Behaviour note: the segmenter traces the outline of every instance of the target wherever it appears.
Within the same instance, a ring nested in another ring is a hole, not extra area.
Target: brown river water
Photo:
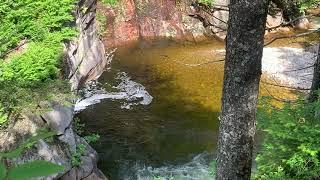
[[[134,106],[130,109],[120,109],[121,100],[103,100],[98,104],[90,106],[79,115],[80,120],[85,123],[87,132],[100,134],[101,140],[94,146],[100,157],[99,166],[110,178],[110,180],[135,179],[151,180],[161,177],[180,179],[214,179],[209,174],[209,164],[214,160],[218,130],[218,118],[220,109],[224,62],[209,63],[204,65],[194,66],[193,65],[214,60],[224,59],[224,42],[213,41],[195,44],[191,43],[177,45],[168,41],[142,42],[129,46],[118,48],[113,61],[111,71],[104,73],[99,82],[103,84],[107,83],[112,86],[118,83],[114,78],[118,72],[126,72],[132,80],[143,85],[153,98],[151,105],[140,105]],[[265,84],[261,84],[260,96],[272,95],[283,98],[292,98],[296,96],[293,91]],[[284,46],[285,42],[281,41],[279,46]],[[264,75],[262,80],[268,80]],[[298,42],[295,46],[301,46]]]

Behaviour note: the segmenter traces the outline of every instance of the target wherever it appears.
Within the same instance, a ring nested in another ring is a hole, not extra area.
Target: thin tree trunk
[[[252,155],[255,131],[256,109],[261,71],[261,63],[263,48],[263,37],[264,37],[267,12],[269,0],[230,0],[230,13],[229,17],[227,38],[226,45],[226,58],[224,74],[224,79],[222,103],[222,110],[220,120],[217,165],[217,170],[216,179],[220,180],[225,179],[229,180],[250,179],[252,162]]]
[[[318,99],[318,95],[317,92],[320,88],[320,43],[319,45],[317,58],[314,65],[314,70],[312,83],[311,90],[309,96],[309,101],[312,102],[316,101]]]

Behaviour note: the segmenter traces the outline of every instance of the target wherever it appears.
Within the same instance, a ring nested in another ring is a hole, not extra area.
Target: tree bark
[[[252,154],[255,134],[256,108],[258,96],[259,84],[261,73],[261,63],[264,40],[265,27],[269,1],[267,0],[230,0],[230,12],[228,24],[228,30],[226,44],[226,59],[224,73],[224,79],[221,114],[220,119],[216,179],[220,180],[224,179],[237,180],[250,179],[252,162]]]
[[[314,69],[312,84],[308,100],[310,101],[308,102],[313,102],[317,100],[319,98],[318,95],[317,91],[320,89],[320,43],[319,45],[318,52],[316,62],[315,60]]]

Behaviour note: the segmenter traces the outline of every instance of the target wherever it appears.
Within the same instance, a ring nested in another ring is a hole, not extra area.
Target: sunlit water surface
[[[112,70],[103,74],[99,81],[103,84],[106,90],[113,91],[112,86],[117,86],[120,82],[114,78],[121,72],[126,72],[131,80],[141,84],[153,98],[150,105],[141,105],[131,106],[131,109],[123,108],[123,100],[104,100],[100,103],[89,107],[78,116],[86,125],[87,132],[100,134],[101,139],[94,147],[100,155],[99,168],[113,180],[132,179],[152,180],[158,177],[181,179],[214,179],[210,174],[210,162],[214,161],[218,131],[218,117],[220,109],[224,62],[209,63],[204,65],[194,66],[196,64],[217,60],[224,59],[224,43],[216,41],[208,43],[176,45],[163,40],[152,44],[144,42],[135,45],[118,48],[112,64]],[[289,90],[281,90],[273,86],[264,85],[259,94],[264,95],[273,94],[283,98],[292,98],[296,96]]]

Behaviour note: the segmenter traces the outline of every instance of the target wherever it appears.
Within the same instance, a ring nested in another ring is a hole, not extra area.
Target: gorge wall
[[[95,19],[96,13],[97,0],[80,0],[75,11],[76,25],[79,30],[79,34],[77,38],[66,45],[65,52],[65,74],[67,79],[69,79],[72,86],[72,90],[77,90],[87,82],[93,80],[97,80],[104,71],[105,66],[107,66],[111,61],[112,56],[107,54],[106,54],[104,46],[102,42],[99,38]]]
[[[98,14],[107,19],[99,24],[106,30],[101,35],[104,44],[108,47],[116,46],[139,40],[171,39],[177,41],[199,41],[214,37],[216,37],[222,40],[225,38],[228,18],[228,8],[229,0],[218,0],[214,1],[214,6],[211,8],[200,5],[194,0],[119,0],[116,5],[112,6],[99,2],[98,5]],[[282,10],[281,8],[286,7],[286,1],[278,0],[278,4],[272,3],[270,14],[268,16],[267,27],[274,27],[280,25],[284,20],[288,21],[288,16],[283,16],[288,14],[287,10]],[[304,28],[308,25],[305,19],[296,24],[297,27]],[[292,14],[290,17],[294,17]]]
[[[106,21],[102,25],[106,30],[102,35],[104,44],[108,46],[108,47],[115,46],[132,41],[167,38],[176,40],[189,41],[202,40],[206,34],[206,31],[201,21],[188,15],[194,10],[189,6],[192,2],[189,0],[174,1],[176,0],[120,0],[115,7],[110,6],[102,3],[98,3],[98,10],[102,15],[106,17]]]

